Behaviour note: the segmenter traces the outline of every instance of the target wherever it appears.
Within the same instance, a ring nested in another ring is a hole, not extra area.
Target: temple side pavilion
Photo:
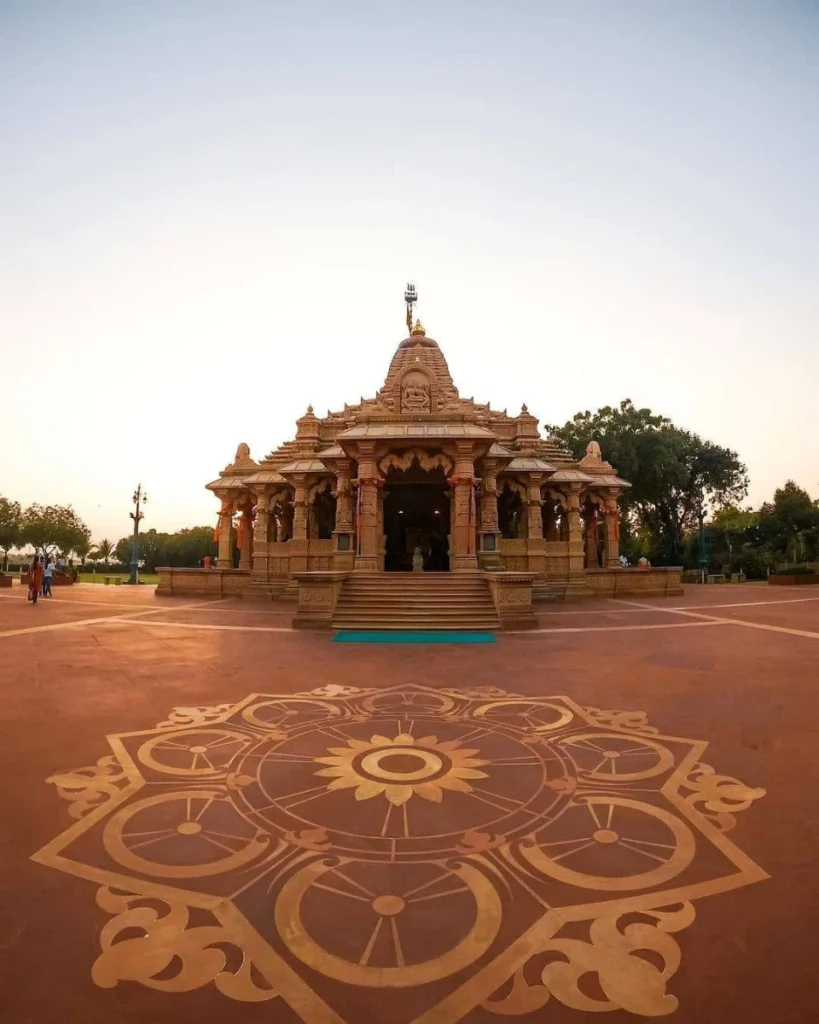
[[[628,485],[603,458],[598,444],[593,441],[580,461],[538,431],[538,419],[524,406],[516,417],[460,396],[440,347],[417,320],[395,351],[383,387],[372,397],[321,418],[311,408],[296,422],[296,435],[257,463],[245,443],[238,446],[235,458],[208,487],[220,500],[218,564],[216,570],[164,570],[159,591],[164,593],[214,591],[213,574],[228,574],[218,584],[219,592],[273,597],[294,591],[308,573],[370,574],[411,572],[422,564],[425,573],[526,575],[537,596],[614,592],[613,574],[619,573],[619,498]],[[669,580],[643,577],[639,590],[668,589]]]

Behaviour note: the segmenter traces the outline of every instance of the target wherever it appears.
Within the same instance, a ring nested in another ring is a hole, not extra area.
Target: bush
[[[792,576],[817,575],[814,569],[808,566],[793,566],[795,567],[782,568],[774,570],[773,574],[777,575]]]

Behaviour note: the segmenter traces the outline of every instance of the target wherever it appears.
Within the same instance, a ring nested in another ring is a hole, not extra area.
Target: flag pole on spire
[[[404,296],[406,304],[406,322],[408,330],[411,334],[413,323],[413,311],[414,305],[417,301],[417,292],[416,287],[413,283],[409,282],[406,287]]]

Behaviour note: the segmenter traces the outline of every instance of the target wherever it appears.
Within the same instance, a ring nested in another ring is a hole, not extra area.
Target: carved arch
[[[526,485],[516,478],[509,476],[499,476],[497,480],[497,486],[500,491],[506,486],[514,493],[518,493],[525,502],[528,496]]]
[[[308,489],[307,498],[308,504],[312,502],[317,495],[325,490],[331,493],[333,492],[333,480],[329,477],[324,477]]]
[[[270,493],[268,499],[268,511],[272,511],[279,502],[292,502],[294,495],[293,488],[288,485],[277,485]]]
[[[441,453],[431,454],[419,448],[411,448],[399,454],[394,452],[386,455],[378,462],[378,467],[382,474],[386,474],[389,468],[394,468],[405,471],[410,469],[413,463],[417,460],[422,470],[431,471],[439,467],[443,469],[447,478],[452,474],[454,466],[453,461],[446,455]]]
[[[581,507],[584,503],[592,505],[604,512],[605,510],[605,497],[596,491],[593,491],[587,488],[581,495]]]
[[[558,489],[551,487],[545,486],[541,489],[541,493],[544,498],[556,501],[560,506],[562,510],[567,511],[569,503],[567,495]]]

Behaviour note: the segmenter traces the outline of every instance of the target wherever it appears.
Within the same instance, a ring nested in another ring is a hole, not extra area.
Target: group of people
[[[52,597],[52,583],[54,572],[60,569],[59,564],[52,563],[50,557],[46,557],[44,563],[40,561],[40,557],[35,555],[29,568],[28,577],[29,583],[28,600],[36,605],[40,594],[44,597]]]

